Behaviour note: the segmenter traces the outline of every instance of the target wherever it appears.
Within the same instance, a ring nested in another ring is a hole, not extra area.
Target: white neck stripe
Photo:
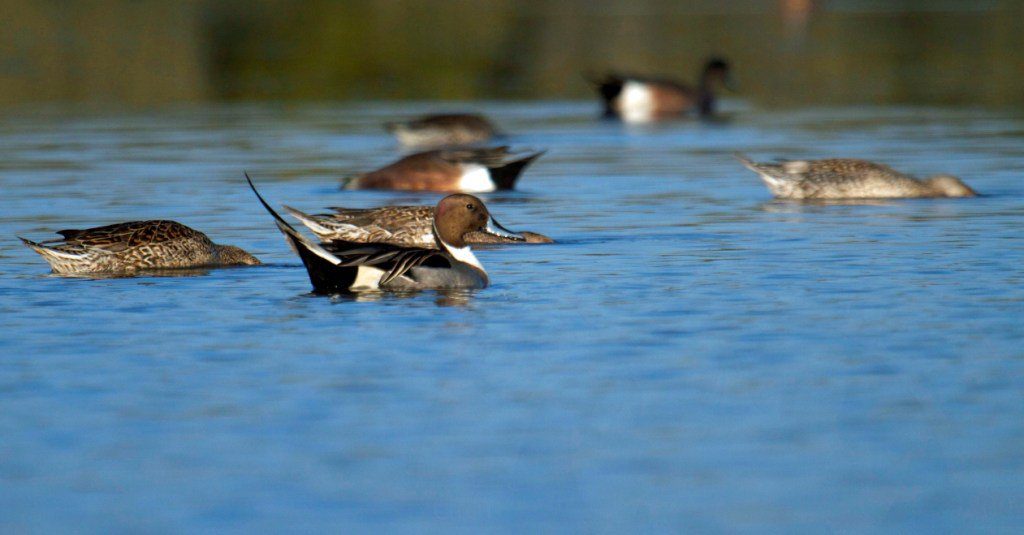
[[[461,248],[457,248],[444,241],[437,229],[436,220],[433,226],[434,236],[439,247],[444,251],[451,255],[455,260],[472,266],[481,272],[486,273],[482,265],[473,253],[468,245]]]

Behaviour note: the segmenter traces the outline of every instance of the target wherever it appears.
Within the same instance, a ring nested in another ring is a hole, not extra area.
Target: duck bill
[[[525,241],[525,237],[518,233],[513,232],[504,227],[496,221],[493,217],[489,217],[487,224],[482,230],[485,233],[498,237],[515,241]]]

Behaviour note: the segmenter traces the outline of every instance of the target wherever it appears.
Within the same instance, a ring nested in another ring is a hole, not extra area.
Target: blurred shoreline
[[[0,0],[0,11],[7,23],[0,33],[0,110],[56,103],[141,107],[204,102],[266,101],[459,100],[575,100],[592,98],[581,72],[611,69],[663,74],[691,81],[706,56],[716,54],[731,58],[740,88],[734,96],[767,108],[801,105],[910,104],[1000,107],[1024,106],[1024,2],[997,0],[976,2],[767,0],[730,2],[725,8],[711,1],[670,2],[666,0],[585,2],[486,0],[474,2],[370,1],[188,0],[177,2],[110,0],[63,2]]]

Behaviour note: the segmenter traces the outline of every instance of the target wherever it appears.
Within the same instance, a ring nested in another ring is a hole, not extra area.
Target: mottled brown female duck
[[[406,121],[384,123],[386,128],[405,148],[424,149],[465,146],[486,143],[497,135],[497,128],[483,115],[467,113],[427,115]]]
[[[731,87],[730,66],[724,59],[712,58],[707,61],[702,70],[696,88],[673,79],[611,73],[592,82],[604,102],[604,113],[606,117],[617,117],[626,122],[642,123],[683,116],[695,112],[703,116],[714,115],[716,101],[716,92],[722,87]]]
[[[248,265],[259,265],[260,261],[250,254],[235,246],[215,244],[204,234],[174,221],[164,220],[126,222],[81,230],[73,229],[57,231],[63,238],[39,243],[20,238],[27,245],[37,252],[51,265],[53,272],[63,274],[108,273],[129,273],[141,270]]]
[[[865,160],[855,159],[792,160],[773,163],[757,163],[742,155],[736,154],[737,159],[747,167],[759,175],[775,197],[786,199],[868,199],[946,197],[972,197],[978,194],[958,178],[948,175],[935,175],[926,179],[920,179],[897,171],[885,165]]]
[[[437,248],[433,227],[435,206],[389,206],[364,209],[332,207],[334,213],[310,215],[285,205],[284,209],[312,231],[320,240],[325,242],[338,240],[359,243],[387,243],[398,245],[427,248]],[[553,239],[540,234],[524,231],[516,232],[524,239],[504,237],[472,230],[462,238],[469,244],[520,243],[552,243]]]
[[[516,181],[526,167],[543,154],[543,152],[511,153],[507,146],[490,148],[439,150],[412,154],[378,170],[342,180],[344,189],[377,189],[477,193],[513,188]]]

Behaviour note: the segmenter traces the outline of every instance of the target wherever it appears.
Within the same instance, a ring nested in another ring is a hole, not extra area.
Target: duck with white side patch
[[[482,148],[464,148],[426,151],[408,155],[377,170],[344,179],[342,187],[346,189],[375,189],[452,192],[487,192],[504,189],[513,189],[518,178],[530,164],[542,155],[543,151],[511,152],[507,146]]]
[[[470,233],[484,233],[507,239],[523,241],[523,237],[504,228],[493,219],[480,199],[468,194],[449,195],[440,201],[434,210],[433,228],[437,249],[405,246],[383,243],[358,243],[339,241],[317,244],[302,235],[281,218],[260,195],[249,180],[250,186],[304,264],[315,293],[332,294],[370,290],[483,289],[489,284],[487,273],[466,242],[466,235]]]
[[[695,112],[703,117],[714,116],[716,105],[716,94],[719,88],[732,88],[729,63],[720,58],[709,58],[702,71],[696,87],[665,77],[654,77],[609,73],[602,77],[590,77],[590,81],[603,101],[605,117],[616,117],[628,122],[645,122],[682,117]]]

